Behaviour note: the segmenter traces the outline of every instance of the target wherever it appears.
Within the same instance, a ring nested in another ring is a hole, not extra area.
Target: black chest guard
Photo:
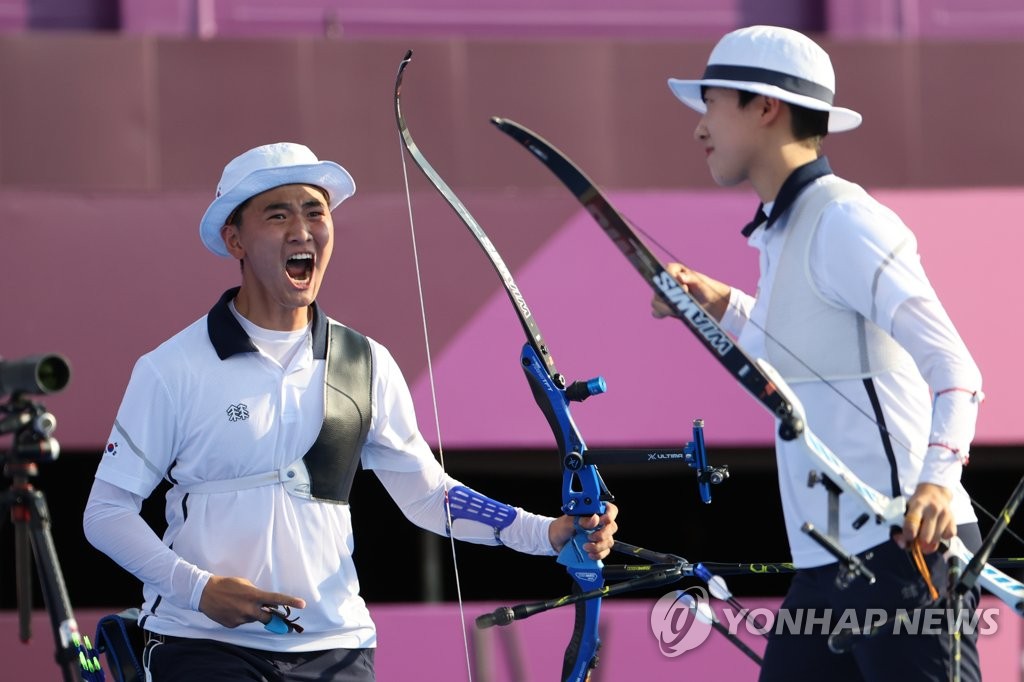
[[[336,323],[330,323],[328,330],[328,345],[325,376],[325,417],[319,436],[302,459],[308,473],[311,497],[320,501],[347,504],[360,457],[371,423],[371,401],[372,359],[368,340],[362,334]]]

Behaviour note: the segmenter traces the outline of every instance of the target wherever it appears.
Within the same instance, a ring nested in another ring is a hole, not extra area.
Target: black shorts
[[[859,555],[876,575],[877,581],[872,585],[862,578],[856,578],[843,590],[836,585],[837,564],[797,571],[781,607],[788,614],[814,612],[819,620],[830,609],[829,624],[802,628],[779,627],[781,618],[776,619],[765,653],[759,682],[822,680],[830,682],[897,680],[901,682],[944,682],[949,679],[950,651],[949,628],[944,626],[948,619],[938,618],[928,621],[928,610],[914,614],[931,602],[926,585],[911,556],[892,540]],[[894,622],[895,614],[904,613],[918,620],[916,626],[904,625],[899,632],[883,627],[876,636],[855,638],[847,652],[836,654],[828,646],[829,635],[849,609],[853,622],[864,624],[868,609],[885,610],[887,622]],[[961,681],[978,682],[981,678],[977,647],[977,628],[964,628],[973,632],[961,637]],[[948,582],[946,562],[939,552],[925,557],[934,585],[943,597],[946,593]],[[958,527],[958,534],[968,548],[975,552],[981,545],[981,536],[977,524],[966,524]],[[975,589],[965,596],[966,613],[975,613],[980,593]],[[947,606],[943,607],[931,616],[944,615]],[[929,624],[939,623],[939,627],[924,627]]]
[[[153,682],[193,682],[198,679],[207,682],[246,680],[265,680],[269,682],[374,682],[374,649],[339,649],[295,653],[263,651],[210,640],[167,637],[156,635],[147,642],[143,659]]]

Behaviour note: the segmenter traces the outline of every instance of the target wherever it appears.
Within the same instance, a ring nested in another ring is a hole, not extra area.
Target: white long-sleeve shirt
[[[877,409],[863,380],[809,381],[791,385],[806,409],[808,426],[867,483],[887,495],[911,495],[919,482],[937,483],[954,491],[953,510],[958,524],[977,520],[960,479],[963,463],[967,461],[981,395],[981,374],[925,276],[913,235],[895,214],[871,199],[835,202],[824,209],[822,221],[811,242],[810,271],[814,286],[829,303],[855,310],[889,333],[913,357],[913,365],[904,365],[870,379],[878,401]],[[830,563],[835,559],[800,530],[805,520],[826,528],[826,492],[820,485],[809,489],[806,475],[815,467],[798,442],[776,439],[780,491],[792,556],[797,566],[810,567]],[[760,226],[749,235],[748,243],[759,251],[760,273],[756,298],[734,288],[722,324],[753,357],[766,357],[766,318],[786,234],[786,213],[771,227]],[[842,496],[839,540],[848,551],[861,552],[888,539],[890,529],[870,523],[855,531],[851,524],[864,510],[855,500]],[[892,449],[892,460],[887,456],[877,418],[881,413]],[[835,176],[826,174],[813,182],[834,182]],[[893,247],[909,239],[909,245],[897,250]]]
[[[84,529],[90,542],[143,582],[145,628],[166,635],[214,639],[265,650],[293,651],[375,647],[375,628],[360,594],[352,556],[354,548],[350,505],[325,503],[293,496],[279,484],[215,493],[186,493],[187,486],[279,470],[303,455],[319,433],[324,413],[324,360],[313,357],[311,331],[277,332],[257,329],[231,311],[242,327],[223,325],[236,343],[250,337],[259,350],[218,357],[204,317],[138,361],[129,382],[85,512]],[[459,484],[445,475],[419,432],[407,384],[388,350],[370,339],[373,364],[371,425],[361,456],[362,468],[373,471],[410,520],[429,530],[446,535],[445,490]],[[301,614],[303,634],[273,635],[256,622],[228,630],[196,610],[210,575],[244,577],[264,590],[287,593],[307,600]],[[500,543],[523,552],[554,555],[547,533],[552,519],[519,510],[511,525],[501,531]],[[165,476],[176,483],[166,496],[167,532],[159,539],[138,514],[142,502]],[[493,529],[471,520],[453,524],[456,538],[496,544]]]

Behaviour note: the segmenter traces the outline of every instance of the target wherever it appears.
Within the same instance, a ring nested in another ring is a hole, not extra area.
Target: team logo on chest
[[[226,413],[229,421],[232,422],[248,420],[249,416],[249,411],[247,405],[241,403],[237,405],[231,405],[227,408]]]

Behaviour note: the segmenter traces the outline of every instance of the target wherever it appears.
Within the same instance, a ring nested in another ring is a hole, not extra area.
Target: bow
[[[643,243],[628,222],[612,205],[592,181],[561,152],[535,133],[510,120],[495,118],[491,122],[526,148],[555,174],[592,216],[663,302],[676,311],[677,315],[739,382],[765,407],[779,419],[779,436],[786,440],[799,438],[824,475],[841,490],[858,499],[871,514],[876,523],[902,525],[907,503],[903,497],[890,498],[865,483],[822,441],[807,426],[803,408],[795,394],[778,373],[764,360],[751,360],[704,309],[671,275]],[[977,580],[981,586],[1024,616],[1024,586],[989,563],[976,562]],[[965,565],[971,564],[975,556],[954,536],[945,549],[947,558],[955,557]],[[1008,520],[1006,512],[1001,517]]]
[[[573,594],[551,600],[500,609],[477,619],[477,626],[503,625],[550,609],[573,605],[576,613],[573,633],[565,654],[561,678],[567,682],[586,682],[597,663],[600,643],[598,629],[602,597],[667,584],[694,573],[694,567],[679,556],[656,552],[617,541],[612,550],[649,563],[645,564],[611,567],[590,558],[583,549],[588,533],[578,525],[578,517],[604,514],[607,503],[614,499],[598,472],[597,463],[602,454],[589,452],[569,411],[569,402],[579,402],[606,391],[602,377],[570,383],[557,370],[551,353],[523,296],[497,250],[477,221],[425,158],[412,138],[400,107],[400,95],[404,71],[413,56],[410,50],[399,65],[394,94],[395,116],[404,147],[419,168],[454,210],[476,239],[495,269],[516,312],[526,337],[519,360],[536,403],[543,413],[556,439],[562,467],[561,508],[565,514],[577,517],[575,534],[557,557],[574,581]],[[709,484],[720,482],[727,474],[723,467],[708,467],[702,432],[703,424],[694,424],[694,439],[682,453],[672,453],[697,470],[702,500],[710,501]],[[630,450],[607,454],[608,460],[629,456]],[[637,456],[647,457],[648,451],[634,451]],[[622,581],[606,585],[606,580]]]

